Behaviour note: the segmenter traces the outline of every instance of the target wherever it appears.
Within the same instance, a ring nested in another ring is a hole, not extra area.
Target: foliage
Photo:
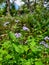
[[[3,1],[0,0],[0,3],[6,2],[4,1],[6,0],[1,0]]]
[[[7,40],[1,43],[1,47],[0,47],[0,64],[2,64],[5,65],[6,63],[7,65],[11,64],[14,65],[15,63],[16,65],[27,65],[28,64],[28,65],[34,65],[35,64],[35,65],[38,65],[41,64],[41,65],[44,65],[44,61],[42,61],[43,60],[43,57],[45,58],[43,55],[43,54],[45,54],[46,51],[46,49],[44,53],[44,47],[42,49],[40,45],[38,46],[37,43],[35,42],[35,39],[31,37],[30,36],[28,37],[27,44],[26,45],[19,44],[17,42],[12,42],[14,40],[14,37],[11,37],[11,36],[9,37],[10,38],[9,40]],[[15,34],[12,34],[12,36]],[[13,40],[10,39],[13,38]],[[49,61],[47,60],[48,63]],[[12,33],[12,32],[11,32]],[[42,57],[43,56],[43,57]]]
[[[45,43],[49,45],[49,40],[46,40],[45,42],[44,38],[45,36],[49,36],[49,10],[45,9],[47,8],[42,8],[41,10],[41,6],[37,5],[36,8],[37,9],[33,11],[35,12],[31,12],[31,13],[26,10],[25,9],[24,7],[23,11],[27,13],[21,15],[21,14],[16,15],[16,13],[14,17],[11,17],[14,15],[10,16],[12,15],[6,16],[2,15],[2,17],[0,17],[0,65],[7,65],[5,64],[10,65],[49,65],[49,47],[46,47],[43,45],[39,43],[44,40]],[[20,36],[18,36],[18,33],[19,33]],[[15,35],[16,33],[17,35]]]

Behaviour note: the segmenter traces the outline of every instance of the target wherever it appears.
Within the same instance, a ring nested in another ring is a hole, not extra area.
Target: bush
[[[16,17],[8,16],[4,16],[6,17],[2,16],[0,19],[0,31],[1,29],[0,36],[0,65],[7,65],[5,64],[10,65],[49,65],[49,40],[46,40],[45,42],[44,38],[45,36],[49,36],[49,14],[48,10],[43,10],[42,8],[42,10],[38,12],[37,10],[35,11],[33,12],[35,13],[30,13],[14,16]],[[47,46],[48,43],[48,48]],[[42,43],[43,42],[45,43]]]

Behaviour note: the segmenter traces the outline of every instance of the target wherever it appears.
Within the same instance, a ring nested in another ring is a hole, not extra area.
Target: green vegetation
[[[15,9],[14,11],[14,8],[9,12],[13,14],[7,15],[6,16],[6,12],[5,9],[1,10],[0,13],[1,13],[0,16],[0,65],[49,65],[49,10],[48,10],[44,7],[42,7],[38,5],[36,5],[36,9],[32,12],[33,11],[29,12],[31,11],[25,6],[22,7],[22,11],[21,9],[16,11]]]

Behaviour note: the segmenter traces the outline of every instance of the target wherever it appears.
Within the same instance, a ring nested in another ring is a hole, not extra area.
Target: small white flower
[[[21,37],[21,33],[15,33],[15,35],[17,38]]]

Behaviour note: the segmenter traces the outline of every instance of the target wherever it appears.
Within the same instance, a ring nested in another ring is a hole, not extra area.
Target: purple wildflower
[[[10,23],[8,22],[6,22],[2,25],[6,26]]]
[[[49,45],[48,44],[44,44],[45,47],[48,48],[49,48]]]
[[[41,41],[40,44],[46,44],[46,42],[45,41]]]
[[[30,29],[25,26],[23,26],[23,30],[25,30],[30,31],[28,30]]]
[[[21,37],[21,33],[15,33],[15,35],[17,38]]]
[[[49,48],[49,46],[45,41],[42,41],[39,43],[43,45],[47,48]]]
[[[49,40],[49,37],[47,36],[43,39],[45,40]]]

